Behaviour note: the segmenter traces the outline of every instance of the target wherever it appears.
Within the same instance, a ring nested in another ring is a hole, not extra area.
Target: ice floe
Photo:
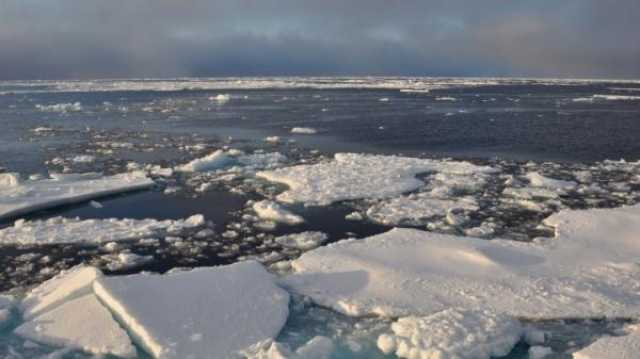
[[[590,345],[573,354],[573,359],[604,359],[608,358],[625,359],[636,359],[640,353],[640,327],[636,325],[627,328],[628,333],[626,335],[618,336],[607,336],[599,339]]]
[[[207,171],[216,170],[228,165],[233,161],[231,157],[226,154],[224,150],[217,150],[209,155],[201,158],[196,159],[184,165],[176,167],[176,170],[182,172],[202,172]]]
[[[253,204],[252,208],[261,219],[266,220],[292,225],[300,224],[304,222],[304,218],[286,209],[279,204],[273,201],[263,200]]]
[[[20,181],[18,176],[14,174],[5,174],[0,177],[0,219],[19,216],[27,213],[63,205],[78,203],[105,196],[119,193],[145,189],[153,186],[154,182],[141,172],[134,172],[104,177],[96,173],[82,174],[51,174],[51,178],[39,180],[28,180]]]
[[[287,320],[289,295],[274,284],[274,278],[256,262],[243,262],[223,267],[203,268],[163,275],[140,274],[122,277],[104,277],[94,282],[94,290],[103,303],[110,309],[142,348],[156,358],[206,358],[215,353],[216,357],[225,358],[259,342],[275,338]]]
[[[204,225],[204,217],[200,215],[195,215],[183,220],[165,220],[145,219],[141,220],[129,219],[94,219],[82,220],[75,218],[56,217],[45,220],[39,220],[29,221],[19,220],[12,226],[0,230],[0,244],[38,245],[68,243],[104,243],[117,241],[141,239],[146,237],[161,236],[169,234],[178,234],[186,230],[197,228]]]
[[[314,128],[306,127],[294,127],[291,129],[291,133],[298,134],[316,134],[317,132],[318,131]]]
[[[291,350],[288,345],[270,340],[261,342],[241,351],[241,356],[247,359],[329,359],[334,349],[334,344],[331,339],[320,336],[316,336],[295,351]]]
[[[294,291],[310,297],[319,304],[355,316],[374,314],[391,317],[411,315],[428,315],[453,307],[476,310],[492,310],[518,317],[541,319],[575,317],[634,317],[640,313],[640,284],[635,280],[640,272],[637,262],[640,246],[634,239],[640,228],[640,206],[606,210],[563,211],[547,220],[547,224],[557,227],[555,238],[526,243],[504,240],[483,240],[404,229],[397,229],[362,240],[346,240],[307,252],[291,263],[295,273],[285,279],[286,285]]]
[[[532,186],[562,191],[571,190],[576,189],[577,183],[570,181],[554,179],[546,177],[536,172],[529,172],[526,176]]]
[[[431,219],[437,216],[445,216],[453,210],[475,211],[479,208],[477,203],[473,197],[463,197],[453,200],[432,198],[429,194],[420,194],[400,197],[385,201],[371,207],[367,211],[367,217],[379,223],[389,225],[418,225],[423,224],[424,219]]]
[[[301,165],[269,171],[258,172],[256,176],[275,182],[286,184],[290,188],[276,198],[281,202],[298,202],[313,205],[326,205],[343,200],[365,198],[388,198],[414,190],[424,185],[422,181],[416,178],[416,174],[441,171],[452,174],[470,174],[478,172],[492,172],[496,170],[489,167],[476,166],[468,162],[438,161],[424,159],[403,157],[367,155],[346,153],[339,153],[334,156],[334,160],[311,165]]]
[[[418,358],[448,358],[471,359],[488,359],[507,355],[520,340],[523,330],[519,321],[507,315],[486,311],[461,310],[452,308],[424,317],[402,317],[391,325],[392,333],[380,335],[377,342],[379,349],[386,354],[395,353],[398,357],[411,359]]]
[[[37,109],[43,112],[59,112],[63,113],[72,112],[78,112],[83,110],[82,104],[79,101],[74,103],[64,103],[48,105],[39,105],[41,104],[35,105]]]
[[[24,323],[14,330],[17,335],[36,342],[54,346],[73,348],[99,355],[111,354],[119,357],[130,358],[136,357],[136,350],[127,334],[113,318],[109,310],[102,305],[92,292],[81,297],[69,300],[52,310],[48,311],[43,314]]]
[[[325,233],[321,232],[307,231],[307,232],[288,234],[289,235],[280,236],[275,238],[275,242],[281,245],[286,248],[291,248],[301,250],[309,250],[318,247],[326,241],[328,237]]]

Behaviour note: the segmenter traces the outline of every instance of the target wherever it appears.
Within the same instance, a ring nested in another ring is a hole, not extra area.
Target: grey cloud
[[[510,0],[459,1],[455,0],[185,0],[119,0],[97,1],[57,0],[0,0],[0,79],[45,78],[213,76],[236,75],[342,75],[346,74],[479,76],[488,75],[596,77],[640,77],[640,43],[635,39],[640,32],[640,3],[636,0]]]

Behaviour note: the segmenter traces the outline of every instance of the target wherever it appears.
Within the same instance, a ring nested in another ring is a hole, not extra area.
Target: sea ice
[[[4,295],[0,294],[0,329],[2,329],[9,321],[11,317],[11,312],[14,305],[14,299],[12,296]]]
[[[316,134],[317,132],[317,130],[313,128],[307,127],[295,127],[291,129],[291,133],[298,134]]]
[[[393,197],[416,189],[424,185],[422,181],[416,178],[417,174],[429,172],[439,172],[464,175],[468,174],[493,172],[493,168],[477,166],[466,162],[453,162],[404,157],[368,155],[344,153],[337,153],[333,161],[310,165],[301,165],[269,171],[258,172],[257,176],[271,181],[285,184],[289,186],[288,190],[277,197],[280,202],[301,202],[312,205],[326,205],[342,200],[366,198],[384,198]]]
[[[299,348],[294,353],[287,345],[270,340],[267,340],[254,345],[249,348],[240,352],[241,357],[248,359],[329,359],[334,348],[334,345],[331,339],[320,336],[316,336]]]
[[[431,219],[437,216],[445,216],[449,211],[454,210],[476,211],[479,208],[476,201],[471,197],[458,198],[454,200],[445,200],[434,198],[426,194],[420,194],[400,197],[385,201],[371,207],[367,211],[367,217],[379,223],[387,225],[399,225],[403,224],[420,225],[426,220]]]
[[[0,230],[0,245],[5,244],[39,245],[44,244],[77,243],[102,243],[127,240],[132,240],[164,235],[168,233],[175,234],[204,225],[204,217],[200,215],[195,215],[183,220],[165,220],[145,219],[141,220],[129,219],[92,219],[82,220],[75,218],[56,217],[45,220],[26,221],[22,220],[16,221],[14,225]]]
[[[83,110],[82,104],[79,101],[74,103],[64,103],[48,105],[42,105],[38,104],[34,107],[43,112],[59,112],[63,113],[72,112],[78,112]]]
[[[577,182],[554,179],[543,176],[536,172],[531,172],[526,175],[532,186],[536,187],[547,188],[547,189],[564,191],[568,190],[572,190],[576,188]]]
[[[640,353],[640,327],[636,326],[631,326],[628,329],[629,333],[625,335],[616,337],[608,336],[599,339],[585,348],[573,354],[573,359],[605,359],[609,358],[624,359],[637,359]]]
[[[275,242],[286,248],[291,248],[301,250],[308,250],[319,247],[323,243],[329,238],[324,232],[320,232],[306,231],[308,232],[297,233],[280,236],[275,238]]]
[[[413,316],[401,318],[392,324],[391,328],[393,333],[381,335],[378,339],[378,348],[386,354],[394,353],[401,358],[448,358],[471,359],[488,359],[507,355],[520,340],[523,330],[519,321],[507,315],[486,311],[461,310],[452,308],[424,317],[417,317]]]
[[[491,310],[517,317],[539,319],[575,317],[634,317],[640,313],[640,285],[636,279],[640,272],[636,263],[640,250],[640,243],[634,240],[640,229],[640,206],[603,210],[563,211],[547,219],[547,224],[557,227],[555,238],[526,243],[504,240],[483,240],[405,229],[395,229],[383,234],[360,240],[346,240],[307,252],[291,263],[295,272],[282,281],[293,291],[310,297],[317,303],[354,316],[373,314],[390,317],[413,315],[427,315],[453,307],[476,310]]]
[[[92,292],[81,297],[69,300],[60,306],[24,323],[14,330],[13,332],[26,339],[49,345],[75,348],[98,355],[112,354],[119,357],[130,358],[136,357],[136,351],[127,334],[113,318],[110,312],[101,304]]]
[[[0,178],[0,220],[25,214],[31,212],[69,204],[78,203],[109,195],[143,189],[153,186],[154,182],[141,172],[133,172],[113,176],[103,177],[98,174],[52,174],[50,179],[19,181],[15,175],[5,175]]]
[[[135,342],[156,358],[209,358],[213,352],[216,357],[225,358],[261,341],[275,338],[287,320],[289,295],[274,284],[274,278],[258,262],[242,262],[227,266],[189,270],[162,275],[141,274],[119,277],[104,277],[94,282],[95,293],[133,336]]]
[[[297,215],[286,209],[277,203],[267,200],[263,200],[253,204],[252,208],[261,219],[266,220],[292,225],[302,224],[304,220],[301,216]]]
[[[202,172],[216,170],[226,166],[233,162],[233,159],[229,156],[222,150],[217,150],[209,155],[201,158],[196,159],[184,165],[176,167],[176,171],[183,172]]]

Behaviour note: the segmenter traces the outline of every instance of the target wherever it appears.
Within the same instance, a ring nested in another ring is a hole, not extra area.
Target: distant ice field
[[[157,307],[172,306],[171,282],[193,267],[205,285],[185,288],[194,306],[203,305],[208,290],[232,293],[208,284],[209,278],[247,279],[247,287],[285,293],[264,305],[276,311],[255,329],[261,342],[239,340],[228,343],[230,352],[242,347],[241,358],[396,358],[430,353],[459,358],[502,357],[513,359],[541,357],[570,358],[574,352],[590,358],[609,350],[626,353],[637,344],[637,272],[633,227],[640,198],[640,81],[465,78],[289,78],[168,79],[0,82],[0,210],[0,309],[0,356],[85,358],[101,353],[140,358],[171,357],[170,342],[180,343],[179,353],[205,351],[221,337],[214,331],[194,328],[189,336],[156,323],[133,283],[149,283],[149,289],[165,297]],[[48,289],[46,282],[77,266],[87,266],[92,275],[77,293],[63,285],[43,317],[30,319],[23,311],[25,293]],[[78,304],[113,334],[98,341],[70,323],[86,323],[83,316],[64,321]],[[234,319],[265,310],[240,290],[236,298],[219,302],[233,307]],[[434,272],[446,279],[447,296],[428,285]],[[565,263],[566,252],[590,254],[579,266]],[[200,313],[218,313],[185,305],[185,326]],[[493,291],[475,287],[475,273],[481,273]],[[244,278],[236,263],[251,262]],[[227,330],[246,330],[239,321]],[[519,298],[527,298],[528,307],[517,306]],[[630,233],[612,230],[625,224]]]

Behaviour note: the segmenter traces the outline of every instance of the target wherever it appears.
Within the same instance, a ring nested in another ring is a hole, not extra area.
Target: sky
[[[508,76],[590,78],[640,78],[640,0],[217,0],[0,0],[0,80],[21,79],[50,79],[209,76],[306,75]]]

